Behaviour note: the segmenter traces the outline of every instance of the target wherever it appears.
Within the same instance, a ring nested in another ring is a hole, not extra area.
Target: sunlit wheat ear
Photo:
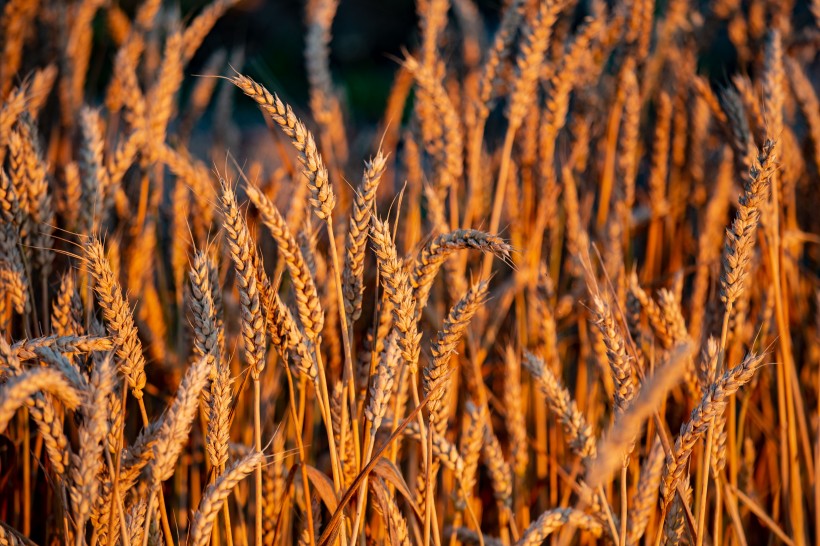
[[[115,385],[116,377],[112,354],[97,362],[90,379],[89,390],[85,396],[82,412],[84,421],[79,431],[79,452],[72,459],[70,495],[77,527],[77,532],[81,533],[95,503],[100,494],[100,483],[97,477],[103,467],[102,451],[107,448],[108,421],[107,402]]]
[[[433,455],[436,463],[441,463],[444,467],[454,471],[456,475],[456,479],[460,482],[465,468],[463,459],[460,455],[456,446],[442,436],[436,436],[433,440]],[[418,424],[415,422],[410,422],[405,429],[405,434],[410,437],[418,441],[421,441]],[[424,484],[419,484],[423,491]],[[504,469],[499,470],[504,472]]]
[[[206,489],[197,511],[193,517],[189,534],[188,542],[194,546],[204,546],[210,538],[212,529],[222,505],[238,483],[253,471],[264,458],[263,453],[254,451],[230,465],[220,477]]]
[[[685,509],[682,503],[690,504],[693,493],[688,474],[682,483],[683,495],[675,497],[664,523],[663,534],[663,544],[681,544],[687,535],[686,525]]]
[[[216,375],[216,367],[220,362],[219,331],[216,320],[216,314],[207,255],[203,251],[199,251],[194,255],[193,264],[189,273],[191,284],[191,305],[193,313],[194,339],[194,350],[198,356],[212,355],[214,363],[211,379]]]
[[[154,487],[172,476],[178,458],[187,443],[188,436],[198,407],[198,402],[200,393],[207,383],[210,369],[207,357],[203,357],[189,367],[179,387],[175,398],[168,410],[158,431],[156,442],[153,447],[153,462],[151,468],[151,476]]]
[[[526,473],[529,462],[529,449],[527,431],[526,413],[524,409],[524,401],[521,383],[521,364],[520,357],[512,346],[508,344],[504,353],[505,374],[503,398],[506,412],[505,425],[510,438],[511,455],[512,465],[516,474],[520,476]]]
[[[370,486],[371,490],[374,495],[376,500],[375,507],[381,514],[385,521],[389,530],[391,539],[391,544],[397,546],[410,546],[411,543],[408,535],[407,522],[385,483],[381,480],[370,480]]]
[[[629,294],[635,298],[648,317],[650,325],[665,349],[673,346],[673,340],[672,335],[669,331],[667,323],[664,318],[663,311],[654,299],[641,287],[636,273],[634,270],[630,275],[629,282]]]
[[[413,297],[412,290],[407,272],[399,260],[387,223],[373,216],[370,234],[378,261],[380,276],[383,288],[393,307],[393,314],[394,322],[399,334],[398,339],[402,354],[412,374],[416,374],[420,350],[421,331],[419,333],[415,312],[416,303]]]
[[[371,217],[374,208],[376,195],[382,176],[385,170],[387,157],[379,150],[375,157],[365,163],[365,167],[360,186],[355,195],[349,221],[348,231],[345,248],[344,267],[342,276],[345,311],[348,315],[351,324],[361,316],[364,287],[364,266],[365,252]]]
[[[0,522],[0,542],[9,546],[26,546],[30,543],[26,539],[15,531]]]
[[[23,406],[30,397],[39,392],[50,394],[60,401],[67,409],[75,409],[82,403],[81,394],[69,382],[62,373],[54,369],[42,368],[34,368],[21,373],[10,379],[3,385],[0,391],[0,431],[4,431],[17,410]]]
[[[212,465],[217,468],[224,466],[228,459],[228,445],[230,437],[230,415],[232,403],[232,379],[230,369],[227,363],[218,363],[216,376],[211,383],[208,419],[208,434],[206,440],[206,448]]]
[[[221,199],[224,217],[223,224],[231,257],[237,273],[236,277],[240,296],[241,311],[240,315],[245,357],[255,379],[259,378],[265,366],[265,326],[256,272],[254,268],[252,241],[245,222],[240,213],[234,192],[228,185],[224,185]]]
[[[743,291],[755,242],[754,238],[760,219],[760,209],[768,198],[772,174],[775,167],[774,142],[767,142],[760,155],[752,165],[743,195],[739,198],[740,203],[732,226],[727,230],[723,256],[723,268],[720,284],[721,299],[727,307],[731,307]]]
[[[107,328],[116,343],[119,369],[126,377],[136,399],[141,399],[146,382],[144,357],[142,347],[128,301],[124,296],[122,289],[112,271],[101,242],[92,238],[84,247],[88,268],[95,281],[94,289],[97,294],[99,303],[102,309]]]
[[[83,329],[81,324],[82,316],[82,303],[79,297],[77,290],[75,278],[72,272],[68,271],[62,277],[57,297],[52,300],[52,307],[51,322],[54,333],[61,336],[74,335],[80,335]]]
[[[424,395],[432,393],[428,405],[432,425],[439,435],[444,433],[446,429],[448,413],[448,394],[446,388],[439,388],[442,384],[446,384],[454,370],[451,364],[451,358],[454,353],[472,318],[487,300],[488,282],[483,281],[475,284],[464,295],[451,309],[442,326],[431,346],[432,360],[422,369]]]
[[[477,230],[468,229],[464,230],[458,230],[440,235],[433,239],[420,251],[413,264],[410,281],[415,292],[415,298],[417,302],[417,315],[425,306],[434,280],[441,267],[452,253],[461,249],[472,249],[487,253],[491,253],[503,259],[508,259],[512,247],[497,236]]]
[[[328,172],[319,153],[313,136],[295,115],[290,107],[285,105],[275,94],[271,94],[264,87],[247,77],[240,74],[230,80],[248,96],[258,103],[261,107],[281,129],[299,153],[299,159],[303,166],[311,194],[310,202],[316,215],[323,220],[329,218],[336,203],[336,198],[328,179]]]
[[[530,104],[537,96],[536,84],[543,68],[543,59],[550,42],[553,26],[565,2],[550,0],[539,4],[537,14],[524,30],[524,41],[516,61],[518,74],[514,81],[514,86],[511,94],[508,119],[511,126],[517,129],[523,121]]]
[[[9,295],[15,310],[18,314],[24,314],[30,305],[29,296],[29,279],[20,249],[21,241],[17,231],[11,223],[0,226],[0,284]]]
[[[465,405],[465,418],[460,441],[459,450],[464,462],[464,469],[461,482],[461,494],[457,496],[456,505],[459,510],[466,510],[466,503],[472,495],[477,479],[477,471],[482,447],[484,440],[484,423],[487,418],[486,409],[475,405],[472,401],[468,400]]]
[[[522,363],[537,382],[544,395],[551,410],[563,427],[567,442],[572,450],[583,458],[594,459],[597,454],[595,439],[591,428],[566,389],[559,380],[540,358],[526,351],[525,358]]]
[[[512,508],[512,470],[505,459],[501,447],[497,438],[487,422],[485,422],[482,449],[485,465],[490,476],[495,498],[499,505],[508,508]]]
[[[437,77],[432,67],[420,63],[408,55],[405,59],[405,66],[414,76],[418,85],[422,92],[429,100],[429,104],[433,107],[435,119],[442,128],[439,142],[430,143],[427,149],[438,151],[437,158],[442,167],[439,170],[441,179],[436,189],[444,190],[460,179],[463,171],[463,138],[456,108],[452,104],[446,90]]]
[[[626,353],[624,337],[615,319],[610,306],[600,295],[593,295],[592,308],[596,325],[600,331],[606,346],[609,365],[615,384],[615,405],[616,411],[621,412],[625,411],[635,395],[637,389],[636,376],[632,364]]]
[[[64,336],[53,335],[18,341],[12,347],[18,358],[25,360],[34,358],[43,352],[38,350],[49,348],[57,355],[68,356],[74,353],[88,353],[109,351],[114,348],[114,343],[110,337],[72,335]]]
[[[660,483],[665,456],[660,440],[656,439],[645,462],[640,466],[640,479],[630,508],[627,539],[630,544],[636,544],[644,534],[652,514],[655,510],[658,492],[658,487]]]
[[[525,530],[523,536],[515,545],[520,546],[534,546],[542,544],[546,538],[566,525],[578,528],[591,534],[597,538],[603,534],[603,528],[598,520],[578,510],[566,508],[556,508],[545,512]]]
[[[247,195],[261,214],[263,223],[267,226],[288,269],[293,284],[300,321],[305,332],[312,341],[317,342],[324,325],[324,313],[322,309],[318,292],[312,275],[298,243],[291,233],[284,218],[274,204],[256,187],[249,185],[246,189]]]
[[[387,343],[385,354],[379,360],[375,376],[371,379],[370,394],[370,400],[364,414],[371,424],[371,435],[375,436],[381,424],[393,393],[394,382],[400,361],[400,354],[395,336],[391,336]]]
[[[684,478],[689,459],[696,443],[714,422],[716,417],[724,412],[730,396],[751,380],[757,370],[762,364],[765,354],[750,353],[738,366],[728,370],[709,387],[698,405],[692,412],[688,421],[682,425],[672,454],[667,455],[660,488],[662,506],[667,508],[672,499],[675,491]]]

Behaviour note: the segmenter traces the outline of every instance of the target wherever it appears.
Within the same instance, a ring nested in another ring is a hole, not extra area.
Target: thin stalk
[[[130,546],[130,540],[128,534],[127,527],[124,514],[125,514],[124,507],[115,474],[115,468],[110,454],[109,449],[105,448],[104,450],[109,470],[109,473],[112,479],[112,495],[115,501],[111,509],[114,512],[110,518],[112,522],[115,516],[119,518],[121,537],[124,546]],[[112,538],[109,534],[108,540],[109,544]]]
[[[716,477],[715,482],[716,501],[715,502],[716,508],[714,520],[713,537],[713,546],[720,546],[722,530],[722,489],[720,485],[720,479]]]
[[[428,453],[428,436],[422,412],[418,410],[416,417],[419,427],[420,439],[420,443],[422,447],[422,457],[427,461]],[[409,388],[411,392],[413,401],[417,409],[420,405],[420,401],[417,387],[418,383],[416,374],[412,374]],[[435,507],[430,505],[430,513],[425,515],[424,527],[428,531],[424,538],[425,546],[429,546],[429,539],[431,526],[429,526],[430,520],[435,517]],[[437,526],[432,526],[434,542],[435,546],[440,546],[440,538]],[[428,508],[425,505],[425,510]]]
[[[620,490],[621,498],[621,510],[620,533],[619,543],[622,545],[626,544],[627,523],[628,509],[627,507],[628,487],[627,481],[628,477],[628,463],[626,463],[622,466]]]
[[[344,299],[341,275],[332,219],[328,216],[327,225],[332,266],[334,274],[336,288],[337,306],[339,313],[345,359],[345,367],[343,375],[343,389],[347,391],[347,398],[349,403],[350,419],[351,425],[355,421],[357,405],[356,400],[355,375],[354,376],[351,344],[352,330],[348,327],[347,318],[343,303]],[[353,432],[354,450],[356,458],[357,469],[361,468],[360,446],[358,426],[350,426]],[[344,442],[340,447],[344,450]]]
[[[256,501],[255,510],[255,527],[257,544],[261,545],[263,540],[262,521],[262,461],[261,459],[254,470],[255,476],[255,497]],[[254,434],[255,448],[257,452],[262,452],[261,435],[261,387],[259,377],[254,377],[253,381],[254,385]]]
[[[162,526],[166,544],[173,544],[173,535],[171,531],[168,518],[161,486],[156,493],[158,497],[158,503],[161,519]],[[149,422],[143,398],[139,398],[138,401],[143,423],[143,427],[149,427]],[[145,540],[147,539],[150,521],[152,514],[152,510],[148,510],[146,513]],[[149,508],[151,508],[154,500],[153,497],[149,500]]]
[[[795,421],[794,391],[790,380],[794,377],[795,368],[788,322],[785,312],[781,281],[781,256],[779,212],[780,207],[778,183],[773,183],[771,188],[773,219],[770,223],[773,241],[769,249],[775,295],[775,313],[781,354],[785,365],[784,375],[787,379],[784,384],[787,404],[787,421],[789,466],[790,474],[787,488],[789,493],[790,505],[789,512],[796,546],[802,546],[805,542],[805,535],[803,517],[801,477],[797,464],[798,459],[797,436]]]
[[[365,476],[360,487],[357,507],[354,519],[350,543],[355,545],[362,516],[366,502],[366,498],[368,477]],[[369,420],[365,426],[365,436],[364,457],[361,464],[367,464],[371,457],[375,440],[375,431],[373,431],[371,422]]]
[[[295,401],[294,383],[290,369],[286,361],[283,363],[285,367],[289,393],[289,403],[291,415],[296,431],[295,437],[303,484],[303,491],[305,499],[307,526],[311,545],[315,544],[315,531],[313,527],[313,520],[312,505],[310,493],[310,484],[307,471],[304,447],[302,440],[302,423],[299,417]]]
[[[31,497],[31,459],[29,425],[29,413],[27,408],[23,408],[21,413],[22,419],[23,443],[23,523],[22,527],[24,536],[30,536]],[[81,530],[78,529],[78,539],[82,534]]]
[[[615,546],[620,546],[621,544],[618,528],[615,524],[613,514],[605,493],[603,486],[599,486],[598,491],[599,499],[605,509],[605,514]]]
[[[424,535],[424,546],[429,546],[429,539],[432,523],[433,491],[434,485],[432,481],[433,447],[433,439],[434,431],[432,425],[428,417],[429,426],[427,432],[427,447],[425,455],[425,496],[424,500],[425,504]]]
[[[318,347],[314,347],[315,355],[317,360],[318,376],[318,383],[317,396],[325,426],[329,446],[328,446],[331,462],[334,486],[335,492],[338,497],[342,490],[342,485],[341,474],[342,470],[341,463],[336,448],[332,422],[331,411],[329,403],[330,399],[327,387],[327,381],[325,376],[324,367],[321,357],[321,352]]]
[[[505,140],[502,152],[500,169],[494,197],[493,205],[488,232],[492,234],[497,233],[503,207],[511,155],[515,132],[514,126],[510,125],[506,133]],[[488,278],[491,271],[493,259],[495,257],[493,253],[486,253],[484,256],[481,278]]]
[[[706,517],[706,507],[708,503],[707,496],[711,459],[711,446],[713,441],[714,431],[713,427],[709,425],[704,446],[703,466],[702,470],[701,495],[699,508],[699,512],[697,520],[697,529],[696,546],[702,546],[705,533]]]
[[[121,453],[124,440],[124,428],[120,428],[117,438],[116,451],[116,464],[113,468],[114,474],[114,485],[118,483],[120,475]],[[122,388],[123,390],[121,409],[122,414],[124,417],[129,390],[128,386],[127,379],[124,379]],[[111,542],[113,537],[113,532],[114,518],[110,518],[109,521],[107,546],[111,546]],[[112,505],[112,511],[114,508]]]

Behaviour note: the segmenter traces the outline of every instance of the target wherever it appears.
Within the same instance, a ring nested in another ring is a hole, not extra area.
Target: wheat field
[[[5,0],[0,24],[0,546],[311,545],[525,546],[577,544],[731,546],[820,543],[820,2],[795,0],[505,0],[416,0],[417,21],[400,57],[391,57],[392,80],[379,123],[358,119],[347,94],[344,63],[331,63],[337,0],[306,0],[300,45],[310,97],[290,105],[288,74],[259,74],[240,48],[216,49],[193,65],[203,43],[224,15],[260,4],[241,0],[190,2],[73,0]]]

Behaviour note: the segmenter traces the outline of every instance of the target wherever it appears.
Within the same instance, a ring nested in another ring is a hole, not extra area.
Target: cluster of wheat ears
[[[820,118],[817,90],[820,4],[780,0],[616,0],[507,0],[493,26],[471,0],[418,0],[418,36],[398,60],[382,123],[353,129],[344,93],[330,71],[331,29],[339,0],[308,0],[304,54],[311,99],[304,115],[243,72],[243,51],[215,50],[192,75],[190,62],[219,18],[242,3],[217,0],[185,15],[171,2],[148,0],[126,10],[107,0],[7,0],[0,27],[0,545],[309,544],[525,545],[573,543],[731,545],[820,543]],[[716,55],[732,59],[711,82],[700,66]],[[262,115],[240,127],[231,109],[238,103]]]

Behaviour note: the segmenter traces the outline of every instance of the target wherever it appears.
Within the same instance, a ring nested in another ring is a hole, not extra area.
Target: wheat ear
[[[565,432],[570,447],[578,456],[594,459],[597,455],[595,440],[591,428],[566,389],[552,371],[548,368],[543,360],[530,352],[525,352],[525,358],[522,363],[537,381],[551,409],[555,413]]]
[[[318,151],[313,136],[301,121],[296,117],[291,108],[281,101],[277,95],[269,93],[264,87],[244,75],[238,75],[230,80],[248,96],[257,102],[260,106],[282,130],[292,143],[299,153],[299,159],[303,166],[311,194],[310,201],[318,218],[324,220],[330,217],[336,202],[336,198],[328,179],[328,173],[321,156]]]
[[[371,217],[375,203],[376,193],[386,165],[386,156],[382,154],[380,150],[375,157],[365,163],[365,168],[359,190],[355,196],[349,222],[345,251],[343,278],[344,307],[348,317],[350,326],[360,317],[362,308],[364,264],[365,250]]]
[[[229,466],[221,476],[212,484],[208,486],[200,502],[198,510],[193,516],[187,544],[194,546],[205,546],[210,538],[212,529],[216,522],[217,517],[222,505],[239,482],[243,479],[262,463],[264,457],[262,453],[257,451],[253,451],[247,455]]]
[[[293,284],[300,321],[307,336],[314,342],[318,340],[324,324],[324,316],[315,282],[301,250],[296,240],[291,233],[285,220],[273,203],[259,190],[253,186],[249,185],[246,190],[248,196],[262,215],[262,220],[269,230],[277,244],[280,253],[288,269]]]
[[[712,424],[717,416],[723,413],[729,401],[729,397],[736,392],[751,379],[760,366],[765,355],[750,353],[739,365],[727,371],[711,385],[696,408],[692,411],[689,421],[683,424],[675,444],[674,452],[667,456],[660,488],[661,496],[661,503],[664,508],[668,507],[677,488],[683,479],[691,453],[696,443]]]
[[[107,327],[115,342],[119,359],[119,369],[126,377],[136,399],[141,400],[146,382],[144,357],[142,347],[128,301],[124,296],[121,288],[111,268],[102,245],[98,239],[91,239],[85,248],[89,269],[95,281],[95,288]]]
[[[567,525],[575,527],[591,534],[598,539],[603,533],[603,527],[595,518],[577,510],[568,508],[555,508],[545,512],[525,530],[524,534],[515,546],[536,546],[544,542],[547,537]]]

